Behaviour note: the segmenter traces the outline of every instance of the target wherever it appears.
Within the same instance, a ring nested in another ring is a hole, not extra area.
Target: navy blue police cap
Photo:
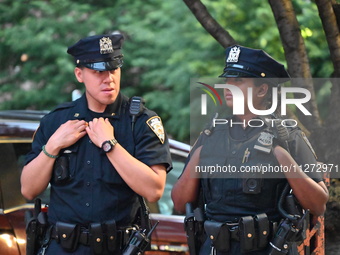
[[[84,38],[80,40],[76,43],[68,48],[67,52],[74,57],[74,60],[77,67],[84,67],[99,71],[108,71],[117,69],[123,65],[123,55],[121,51],[122,45],[124,38],[122,34],[112,34],[108,35],[97,35]]]
[[[222,73],[219,77],[247,77],[264,78],[276,86],[289,80],[290,80],[290,76],[282,64],[278,62],[263,50],[249,48],[237,45],[226,48],[226,65]]]

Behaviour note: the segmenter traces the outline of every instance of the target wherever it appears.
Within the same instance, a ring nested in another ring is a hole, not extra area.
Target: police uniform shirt
[[[244,190],[246,185],[245,180],[250,179],[248,175],[234,175],[228,173],[223,173],[224,179],[220,176],[206,173],[202,175],[201,181],[206,207],[207,217],[214,220],[224,222],[226,221],[235,222],[241,217],[265,212],[271,220],[276,221],[281,217],[277,209],[278,200],[287,182],[282,172],[280,178],[260,178],[258,185],[259,192],[248,193]],[[192,151],[203,145],[200,156],[200,166],[229,165],[234,165],[238,170],[242,164],[251,166],[255,165],[268,164],[274,166],[279,165],[275,157],[272,152],[268,154],[262,152],[254,151],[253,147],[261,133],[267,127],[252,127],[248,126],[244,129],[242,125],[234,125],[230,128],[229,125],[217,125],[212,131],[211,135],[207,136],[203,132]],[[310,149],[302,138],[300,130],[298,129],[290,134],[294,137],[290,142],[291,154],[298,164],[316,163],[316,159]],[[251,153],[247,161],[242,162],[243,155],[248,148]],[[313,175],[308,174],[317,182],[323,179],[319,176]],[[234,116],[233,121],[238,121]]]
[[[120,225],[130,224],[136,214],[139,204],[137,195],[123,180],[112,165],[105,154],[86,135],[75,144],[62,150],[59,155],[65,155],[69,158],[70,180],[65,183],[59,184],[51,179],[50,202],[48,213],[50,224],[59,221],[73,223],[86,224],[92,222],[101,222],[113,219]],[[84,120],[88,122],[100,117],[108,118],[114,127],[114,135],[118,142],[122,146],[133,156],[148,166],[160,164],[164,164],[168,172],[172,169],[168,141],[166,135],[159,138],[147,123],[149,119],[159,118],[155,113],[147,109],[135,119],[134,134],[132,133],[131,118],[129,111],[129,103],[126,97],[120,94],[112,105],[108,105],[104,113],[95,113],[88,110],[85,93],[80,99],[60,106],[43,118],[32,143],[32,151],[27,155],[26,164],[36,157],[41,151],[42,146],[46,144],[50,136],[56,131],[59,126],[69,120],[75,119]]]

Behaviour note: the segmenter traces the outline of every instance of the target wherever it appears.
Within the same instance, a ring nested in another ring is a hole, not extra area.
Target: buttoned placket
[[[95,147],[91,140],[87,137],[87,145],[86,152],[84,160],[84,202],[85,210],[91,218],[93,203],[93,194],[92,190],[93,176],[93,169],[94,151],[94,147]]]

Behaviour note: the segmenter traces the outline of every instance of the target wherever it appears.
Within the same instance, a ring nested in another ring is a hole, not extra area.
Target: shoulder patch
[[[163,144],[165,140],[165,134],[163,125],[160,117],[159,116],[156,116],[149,118],[146,122],[151,129],[157,136],[161,142]]]

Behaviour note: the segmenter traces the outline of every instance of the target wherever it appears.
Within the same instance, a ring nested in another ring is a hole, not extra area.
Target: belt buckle
[[[240,240],[239,235],[239,224],[237,223],[228,223],[226,224],[228,227],[229,231],[231,235],[231,239],[237,241],[239,241]]]
[[[90,245],[89,234],[89,229],[84,227],[81,227],[80,235],[79,239],[79,243],[80,243],[87,246]]]

